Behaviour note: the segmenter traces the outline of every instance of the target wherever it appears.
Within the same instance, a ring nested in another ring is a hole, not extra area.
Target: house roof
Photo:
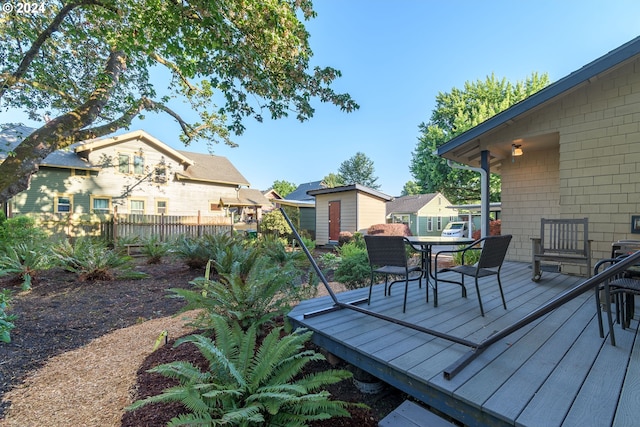
[[[314,201],[314,197],[310,195],[306,192],[323,188],[322,181],[315,181],[301,184],[292,192],[285,196],[284,200],[307,201]]]
[[[437,155],[467,164],[477,163],[480,149],[479,144],[475,143],[475,139],[507,126],[513,121],[527,115],[587,84],[596,80],[600,75],[611,71],[636,57],[640,52],[640,37],[637,37],[577,70],[498,114],[445,143],[436,150]],[[478,146],[469,147],[472,143]]]
[[[438,193],[429,193],[431,194],[408,195],[399,197],[386,203],[386,214],[389,215],[395,213],[416,213],[437,196]]]
[[[255,189],[241,188],[238,193],[238,197],[223,197],[220,199],[220,203],[225,206],[258,206],[269,205],[270,202],[259,190]]]
[[[325,194],[330,194],[342,192],[355,191],[362,192],[381,199],[387,201],[392,200],[392,196],[383,193],[365,186],[358,184],[350,184],[352,185],[341,186],[330,188],[322,188],[314,190],[309,191],[308,194],[315,196]]]
[[[227,158],[209,154],[195,153],[183,151],[177,151],[181,154],[191,159],[194,162],[184,171],[175,173],[178,179],[191,180],[220,183],[224,184],[250,186],[249,182],[244,177]]]
[[[100,168],[94,165],[82,158],[76,155],[73,151],[67,150],[57,150],[47,156],[41,163],[42,166],[70,168],[73,169],[97,170]],[[7,157],[7,153],[15,149],[20,143],[25,138],[32,133],[35,129],[21,125],[8,128],[4,130],[0,131],[0,161]]]
[[[134,139],[139,140],[143,140],[148,144],[152,146],[159,151],[165,153],[178,160],[182,164],[189,165],[194,164],[192,160],[157,139],[143,130],[138,130],[124,134],[105,138],[97,138],[81,142],[74,147],[75,153],[80,153],[97,149],[117,144]]]

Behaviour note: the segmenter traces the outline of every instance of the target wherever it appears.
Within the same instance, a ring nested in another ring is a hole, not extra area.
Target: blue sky
[[[339,168],[340,163],[362,151],[373,161],[381,192],[394,196],[399,195],[405,183],[412,179],[408,166],[419,135],[418,124],[429,121],[438,92],[448,92],[455,87],[462,88],[466,81],[482,80],[492,73],[513,82],[523,80],[533,72],[548,73],[552,83],[640,34],[640,2],[633,0],[596,1],[592,0],[485,1],[465,0],[316,0],[313,5],[319,16],[306,23],[314,53],[313,64],[338,68],[344,75],[332,85],[338,92],[349,92],[362,108],[352,113],[342,113],[334,105],[315,102],[316,113],[310,121],[300,123],[293,118],[274,121],[266,118],[263,124],[248,119],[244,135],[234,138],[240,147],[213,146],[213,153],[230,159],[255,189],[268,189],[275,180],[286,180],[297,184],[319,180]],[[134,122],[131,129],[143,129],[174,148],[185,149],[178,139],[179,127],[165,116],[147,115],[146,120]],[[193,144],[186,150],[207,152],[205,144]],[[1,122],[15,121],[20,115],[8,114]]]

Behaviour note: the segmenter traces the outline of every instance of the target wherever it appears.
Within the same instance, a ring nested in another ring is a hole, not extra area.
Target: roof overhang
[[[604,74],[610,72],[636,58],[640,53],[640,36],[608,53],[505,110],[452,139],[436,149],[435,154],[453,161],[472,166],[479,166],[482,151],[490,151],[490,163],[492,170],[503,160],[510,157],[512,144],[520,144],[524,151],[531,150],[542,150],[550,144],[558,143],[559,137],[557,133],[553,132],[542,135],[525,136],[514,139],[499,139],[496,134],[506,129],[515,123],[576,90],[595,81]]]
[[[166,154],[177,160],[180,164],[187,165],[192,165],[194,162],[176,150],[163,143],[143,130],[138,130],[133,132],[107,138],[99,138],[85,141],[79,145],[75,147],[75,152],[79,153],[87,151],[91,151],[111,145],[118,144],[130,140],[143,140],[148,144],[154,146],[157,150]]]

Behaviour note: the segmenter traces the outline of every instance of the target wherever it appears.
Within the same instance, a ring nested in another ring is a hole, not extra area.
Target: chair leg
[[[498,281],[499,289],[501,296],[503,304],[504,309],[506,310],[507,308],[505,299],[502,286],[499,272],[498,273],[497,277]]]
[[[607,307],[608,327],[609,325],[610,341],[612,346],[615,346],[615,338],[613,324],[613,320],[611,310],[611,301],[610,290],[608,285],[605,281],[604,291],[605,295],[605,306]]]
[[[371,276],[371,278],[369,290],[368,305],[370,305],[372,293],[372,289],[374,278],[374,274],[372,271]]]
[[[403,313],[407,312],[406,311],[406,306],[408,290],[409,280],[408,276],[405,276],[405,289],[403,307]]]
[[[602,305],[600,301],[600,292],[603,291],[599,287],[595,289],[595,296],[597,313],[598,321],[599,333],[601,338],[604,338],[604,333],[602,319]],[[612,309],[609,306],[608,310]]]
[[[475,281],[475,285],[480,308],[481,314],[484,318],[484,314],[483,305],[481,299],[479,287],[478,283],[478,279],[476,276]]]

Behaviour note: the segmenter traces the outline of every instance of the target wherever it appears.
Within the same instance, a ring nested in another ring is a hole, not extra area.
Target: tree
[[[422,190],[418,184],[414,181],[410,181],[406,182],[401,193],[401,196],[422,194]]]
[[[351,158],[341,163],[338,172],[345,184],[360,184],[373,189],[377,189],[381,186],[375,183],[378,178],[374,176],[374,168],[373,161],[368,158],[364,153],[358,152]]]
[[[296,184],[283,180],[277,180],[273,182],[272,189],[276,191],[280,196],[285,197],[292,192],[297,188]]]
[[[321,184],[326,188],[334,188],[340,186],[345,185],[344,179],[340,175],[333,173],[329,173],[328,175],[324,177]]]
[[[480,199],[480,176],[476,172],[451,168],[444,159],[433,154],[437,148],[451,139],[540,90],[550,83],[547,73],[540,75],[534,73],[524,81],[512,84],[503,79],[499,80],[492,74],[483,81],[479,80],[473,83],[465,82],[463,91],[454,87],[450,93],[439,93],[436,98],[436,107],[432,113],[430,122],[419,124],[421,134],[410,164],[410,169],[417,184],[427,193],[441,191],[453,204],[475,202]],[[492,173],[490,180],[490,201],[500,201],[500,178]]]
[[[127,127],[135,117],[147,112],[169,114],[182,128],[181,140],[186,143],[197,139],[234,145],[230,135],[244,132],[243,121],[250,116],[261,122],[266,112],[275,120],[293,113],[301,122],[313,116],[312,99],[333,103],[346,112],[359,108],[349,95],[334,92],[330,85],[341,74],[337,69],[315,67],[311,72],[309,62],[313,53],[309,45],[309,35],[300,19],[308,20],[316,15],[309,0],[188,1],[124,0],[52,0],[43,3],[35,13],[4,12],[0,21],[0,110],[22,109],[33,119],[46,118],[46,123],[23,140],[10,156],[0,165],[0,202],[24,190],[41,161],[50,153],[78,141],[104,136]],[[159,69],[168,70],[172,81],[166,90],[153,83],[152,77]],[[172,108],[177,99],[186,102],[196,119],[186,119]]]

